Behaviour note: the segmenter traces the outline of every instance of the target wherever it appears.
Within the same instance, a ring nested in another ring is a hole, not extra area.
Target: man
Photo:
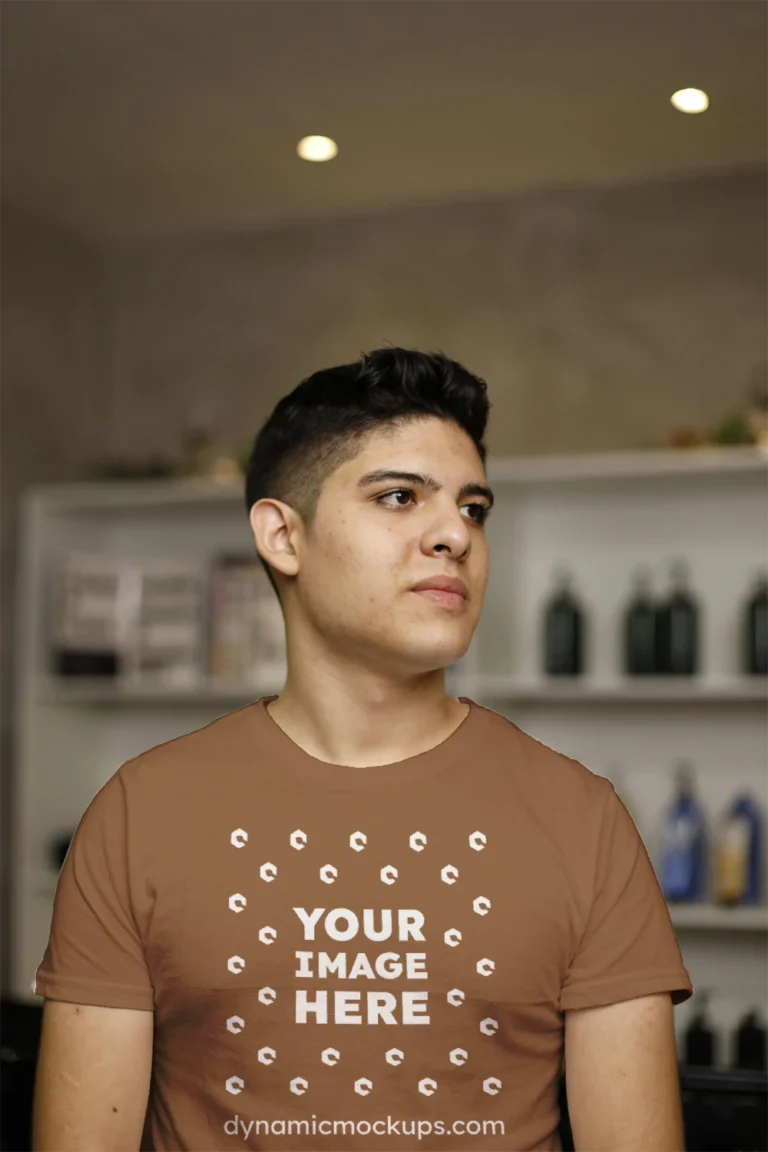
[[[329,1149],[553,1150],[559,1148],[557,1086],[564,1065],[574,1143],[581,1152],[681,1152],[683,1145],[672,1008],[693,992],[650,861],[629,815],[609,782],[470,699],[446,696],[444,670],[466,652],[480,615],[490,566],[485,525],[494,499],[486,480],[484,436],[489,406],[484,382],[448,358],[388,348],[308,378],[278,405],[256,438],[245,486],[254,543],[279,597],[285,617],[288,671],[285,689],[123,764],[94,798],[79,824],[59,881],[48,948],[37,973],[37,991],[46,998],[34,1116],[34,1149]]]

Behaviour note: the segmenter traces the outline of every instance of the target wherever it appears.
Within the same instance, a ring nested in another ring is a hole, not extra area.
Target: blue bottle
[[[762,895],[762,821],[757,805],[749,795],[743,794],[734,798],[719,827],[716,857],[716,898],[718,902],[727,905],[746,905],[759,903]]]
[[[666,899],[670,902],[695,902],[704,899],[705,875],[705,841],[703,812],[694,794],[694,777],[692,762],[683,760],[678,763],[675,774],[676,796],[666,815],[662,835],[660,870],[660,885]]]

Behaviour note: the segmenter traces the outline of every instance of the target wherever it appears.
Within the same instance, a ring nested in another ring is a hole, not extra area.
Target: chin
[[[414,663],[423,663],[425,671],[435,671],[449,666],[463,657],[468,649],[471,638],[463,635],[449,635],[445,629],[444,634],[428,636],[423,634],[417,635],[412,633],[408,638],[409,642],[404,647],[404,651],[413,658]]]

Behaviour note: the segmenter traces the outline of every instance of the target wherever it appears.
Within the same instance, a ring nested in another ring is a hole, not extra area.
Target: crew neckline
[[[267,706],[280,697],[278,693],[258,698],[252,707],[263,747],[276,758],[279,774],[289,774],[311,784],[347,791],[383,791],[402,788],[452,767],[456,762],[476,747],[476,731],[481,709],[472,699],[461,696],[455,698],[469,706],[469,711],[452,732],[437,745],[418,754],[393,763],[364,767],[335,764],[318,759],[307,752],[288,736],[268,712]]]

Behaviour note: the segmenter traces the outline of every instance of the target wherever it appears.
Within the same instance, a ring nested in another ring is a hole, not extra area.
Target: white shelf
[[[509,676],[481,674],[476,679],[477,694],[488,699],[547,704],[560,702],[629,704],[638,703],[671,704],[679,703],[692,704],[768,702],[768,678],[756,676],[717,680],[694,677],[641,677],[631,680],[599,681],[586,679],[581,680],[535,679],[525,681]]]
[[[577,703],[657,704],[768,703],[768,680],[760,677],[718,681],[676,678],[642,678],[638,683],[610,682],[551,682],[540,680],[523,681],[507,676],[480,675],[463,681],[458,675],[452,685],[453,694],[474,696],[481,700],[538,704]],[[263,675],[258,682],[228,682],[209,679],[188,686],[124,681],[105,678],[44,678],[39,682],[36,696],[39,703],[82,706],[94,705],[169,704],[205,705],[211,703],[245,704],[261,696],[281,692],[287,675],[284,668]]]
[[[487,472],[490,479],[498,481],[521,482],[562,482],[663,477],[757,471],[768,470],[768,451],[754,446],[737,447],[714,447],[683,449],[652,449],[613,453],[584,454],[567,456],[517,457],[502,459],[489,458]]]
[[[25,498],[33,503],[40,502],[47,508],[64,514],[115,511],[145,511],[153,508],[168,509],[188,507],[192,509],[224,504],[241,505],[245,520],[244,481],[236,483],[194,479],[140,480],[127,479],[55,485],[39,485],[28,490]]]
[[[488,457],[486,474],[492,483],[511,484],[588,482],[621,479],[708,475],[768,471],[768,451],[752,446],[679,449],[647,449],[616,453],[590,453],[568,456],[551,456],[499,458]],[[78,513],[159,508],[216,506],[223,504],[242,505],[244,517],[244,480],[234,483],[192,479],[108,481],[38,486],[30,490],[26,498],[65,513]]]
[[[123,681],[97,677],[47,678],[38,682],[37,703],[80,706],[99,705],[129,706],[133,704],[187,704],[192,706],[224,703],[236,706],[246,704],[262,696],[282,692],[286,674],[284,669],[271,675],[267,674],[257,682],[224,682],[211,679],[187,686]]]
[[[669,905],[670,917],[675,928],[690,930],[755,932],[768,932],[768,909],[765,905],[752,907],[737,907],[731,908],[700,904],[684,905]]]

